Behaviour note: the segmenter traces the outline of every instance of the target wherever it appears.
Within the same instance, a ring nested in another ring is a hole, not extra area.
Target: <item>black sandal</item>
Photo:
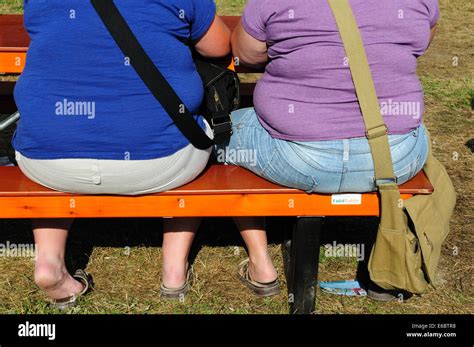
[[[89,292],[93,289],[93,281],[91,275],[82,269],[78,269],[72,277],[82,283],[84,287],[82,291],[75,295],[61,299],[52,299],[51,305],[55,308],[61,310],[65,310],[74,307],[76,303],[78,297],[83,296]]]

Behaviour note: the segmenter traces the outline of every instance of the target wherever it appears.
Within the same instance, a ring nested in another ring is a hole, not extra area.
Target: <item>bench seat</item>
[[[72,217],[76,218],[107,217],[176,217],[180,216],[191,217],[195,216],[212,217],[249,216],[378,216],[379,212],[378,196],[374,193],[360,194],[361,204],[334,204],[332,194],[308,194],[299,190],[279,186],[267,181],[240,167],[221,165],[210,165],[201,176],[191,183],[174,190],[158,194],[134,197],[114,196],[89,196],[68,194],[54,191],[36,184],[23,175],[18,167],[0,167],[0,218],[63,218]],[[406,199],[415,194],[429,194],[434,190],[422,171],[418,176],[400,187],[402,198]]]

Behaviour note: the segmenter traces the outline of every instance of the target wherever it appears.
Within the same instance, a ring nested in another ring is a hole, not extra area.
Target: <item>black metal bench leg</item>
[[[301,217],[297,219],[291,244],[291,254],[288,285],[290,313],[295,314],[309,314],[315,312],[316,298],[316,287],[319,263],[320,239],[324,217]]]
[[[289,286],[290,281],[291,261],[291,246],[293,231],[293,227],[291,231],[290,230],[286,231],[284,240],[281,246],[283,261],[284,269],[284,273],[288,286],[288,291],[290,294],[291,290]]]

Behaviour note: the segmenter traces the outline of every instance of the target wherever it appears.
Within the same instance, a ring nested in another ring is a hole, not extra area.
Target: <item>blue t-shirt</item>
[[[89,1],[77,0],[25,0],[25,27],[31,38],[25,69],[15,88],[15,98],[21,118],[14,140],[14,148],[28,158],[37,159],[83,158],[120,160],[143,160],[159,158],[170,155],[187,146],[189,142],[176,127],[171,119],[144,84],[108,32]],[[212,24],[216,11],[214,0],[116,0],[115,3],[148,54],[197,120],[204,127],[202,117],[197,115],[203,96],[203,86],[194,64],[188,42],[202,37]]]

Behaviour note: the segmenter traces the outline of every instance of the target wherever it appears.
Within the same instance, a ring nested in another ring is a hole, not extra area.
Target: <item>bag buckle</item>
[[[218,117],[218,119],[224,119],[224,121],[222,122],[216,122],[215,119],[217,118],[211,118],[211,126],[213,130],[214,136],[214,141],[216,144],[220,144],[227,140],[232,134],[233,132],[232,125],[232,121],[230,115],[227,115],[223,117]]]
[[[218,118],[211,118],[211,124],[212,128],[215,128],[223,126],[231,126],[232,122],[232,121],[229,115],[222,117],[218,117],[220,118],[227,119],[221,122],[218,122],[214,121]]]
[[[370,129],[367,129],[365,134],[366,134],[367,139],[370,140],[378,138],[384,136],[388,134],[388,129],[386,125],[387,124],[384,124],[380,125]]]

